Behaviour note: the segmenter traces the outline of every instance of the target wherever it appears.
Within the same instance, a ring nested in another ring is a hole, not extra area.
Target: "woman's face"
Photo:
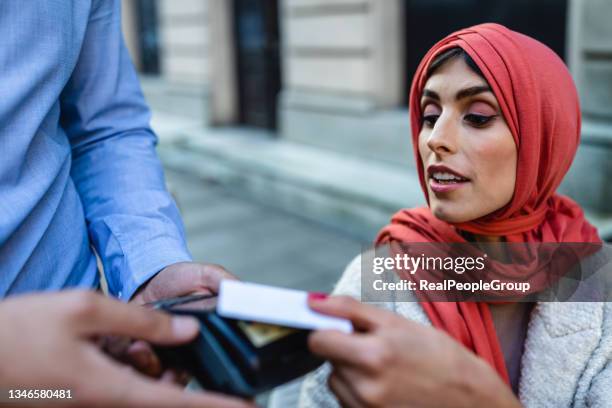
[[[496,98],[485,80],[469,68],[463,58],[455,57],[440,66],[426,82],[421,100],[422,126],[419,136],[419,152],[423,163],[431,211],[437,218],[454,223],[474,220],[505,206],[512,198],[515,185],[517,158],[517,150],[510,130],[502,114]]]

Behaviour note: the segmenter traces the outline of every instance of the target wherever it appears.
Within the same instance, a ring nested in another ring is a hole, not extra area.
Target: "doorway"
[[[138,38],[138,45],[140,53],[140,68],[143,73],[156,75],[160,75],[160,66],[159,43],[157,13],[157,2],[146,0],[137,0],[136,7]]]
[[[239,116],[239,122],[244,125],[275,130],[277,125],[277,98],[281,86],[280,67],[278,14],[278,0],[234,0],[234,11],[235,43],[237,71]]]

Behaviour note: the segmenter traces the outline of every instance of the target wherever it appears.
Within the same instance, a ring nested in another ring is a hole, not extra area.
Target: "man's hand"
[[[330,360],[333,369],[328,385],[345,407],[471,407],[482,406],[515,408],[521,406],[509,387],[500,378],[492,367],[439,330],[416,323],[388,311],[369,306],[347,297],[331,297],[323,300],[312,297],[309,301],[310,307],[319,312],[351,320],[356,330],[353,335],[331,330],[314,332],[309,339],[309,346],[314,353]]]
[[[58,406],[107,407],[244,407],[251,406],[239,400],[209,393],[184,392],[176,386],[151,380],[110,358],[101,351],[95,340],[106,335],[123,336],[142,339],[155,344],[179,344],[189,341],[198,333],[197,321],[184,317],[174,317],[132,305],[127,305],[92,292],[73,291],[63,293],[20,296],[0,302],[0,326],[2,330],[2,341],[0,345],[0,390],[15,389],[58,389],[71,390],[72,399],[60,401]],[[49,400],[32,401],[31,406],[49,404]]]
[[[170,265],[162,270],[140,288],[130,301],[136,304],[141,305],[159,300],[198,293],[207,294],[217,294],[221,280],[226,279],[237,279],[220,265],[183,262]],[[142,373],[151,377],[160,378],[164,381],[174,382],[178,384],[186,384],[189,378],[186,373],[164,368],[150,345],[143,341],[132,342],[119,338],[106,339],[112,346],[109,351],[114,357],[131,365]]]
[[[183,262],[170,265],[162,270],[140,288],[131,301],[140,304],[148,303],[163,299],[199,293],[210,293],[214,294],[218,293],[220,281],[224,279],[237,279],[220,265],[195,263],[189,262]]]

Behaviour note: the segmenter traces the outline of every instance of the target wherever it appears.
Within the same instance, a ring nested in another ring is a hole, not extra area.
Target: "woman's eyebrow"
[[[492,92],[491,88],[488,86],[472,86],[474,87],[469,87],[458,91],[455,97],[456,100],[460,100],[460,99],[476,95],[485,92]]]
[[[491,88],[487,85],[480,86],[474,86],[462,89],[456,93],[455,99],[458,100],[485,92],[492,92]],[[440,101],[440,97],[438,93],[432,90],[428,89],[424,89],[423,93],[423,97],[428,97],[435,100]]]
[[[427,89],[424,89],[423,93],[423,97],[428,97],[438,101],[440,100],[440,96],[435,92],[431,90]]]

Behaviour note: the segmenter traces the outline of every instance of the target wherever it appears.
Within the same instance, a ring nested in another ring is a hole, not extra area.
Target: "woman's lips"
[[[457,181],[442,183],[437,181],[433,178],[429,178],[429,185],[431,189],[434,193],[444,193],[456,190],[460,188],[470,182],[468,180],[462,181]]]
[[[471,180],[469,179],[453,169],[447,166],[440,164],[427,166],[427,174],[429,178],[429,187],[436,193],[443,193],[453,191],[463,186]]]

